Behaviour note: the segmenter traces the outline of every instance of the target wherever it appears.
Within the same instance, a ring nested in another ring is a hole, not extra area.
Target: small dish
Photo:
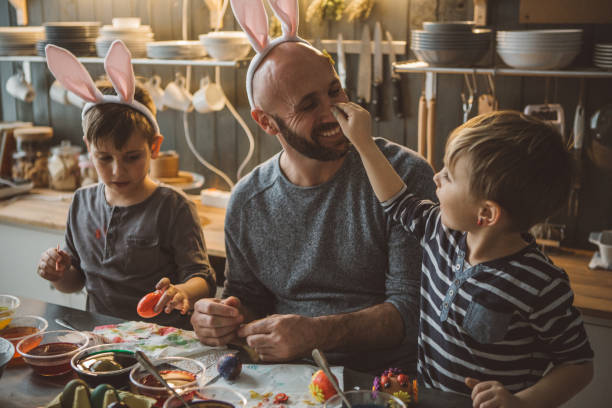
[[[246,398],[241,394],[229,388],[217,386],[211,386],[202,388],[195,386],[184,389],[179,393],[183,399],[187,402],[190,407],[197,408],[234,408],[245,407],[247,403]],[[183,403],[173,395],[165,401],[163,408],[177,408],[184,407]]]
[[[182,357],[162,357],[151,362],[163,378],[179,393],[188,388],[198,385],[205,371],[205,366],[200,362],[193,359]],[[161,407],[166,399],[170,396],[170,392],[157,381],[145,368],[140,365],[136,365],[130,372],[129,379],[132,392],[157,399],[157,406]]]
[[[30,315],[24,316],[14,316],[9,324],[4,329],[0,330],[0,337],[7,339],[15,346],[23,339],[27,336],[45,331],[48,326],[47,320],[42,317]],[[14,356],[9,363],[9,366],[13,366],[22,362],[21,355],[15,350]]]
[[[13,344],[9,341],[3,338],[0,338],[0,376],[1,378],[5,367],[11,359],[15,352],[15,348]]]
[[[0,330],[7,326],[11,321],[11,317],[20,304],[20,300],[16,297],[11,295],[0,295]]]
[[[406,404],[398,398],[389,394],[380,391],[362,390],[356,391],[348,391],[344,393],[348,401],[352,407],[385,408],[406,408]],[[340,395],[336,394],[327,400],[324,405],[324,408],[339,408],[345,406]]]
[[[88,347],[77,353],[72,358],[70,364],[72,368],[77,374],[82,379],[92,388],[100,384],[109,384],[116,388],[121,388],[125,386],[129,383],[129,372],[138,364],[134,355],[135,345],[127,343],[120,344],[105,344]]]
[[[52,376],[65,374],[71,371],[70,361],[73,356],[87,347],[90,342],[88,335],[77,331],[65,330],[57,330],[30,335],[21,340],[17,345],[17,350],[22,356],[26,364],[30,365],[36,373],[42,376]]]

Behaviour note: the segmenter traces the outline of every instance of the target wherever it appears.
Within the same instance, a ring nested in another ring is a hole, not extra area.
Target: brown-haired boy
[[[527,230],[566,203],[570,183],[569,158],[559,134],[543,122],[512,111],[502,111],[476,117],[453,131],[447,143],[443,170],[434,175],[440,205],[413,196],[378,149],[370,135],[371,121],[368,112],[353,103],[342,103],[331,109],[345,133],[359,151],[376,195],[391,216],[419,238],[423,249],[418,366],[419,379],[427,386],[471,395],[475,407],[544,407],[561,405],[589,383],[593,375],[592,352],[578,311],[572,306],[573,294],[565,271],[554,266],[540,250]]]

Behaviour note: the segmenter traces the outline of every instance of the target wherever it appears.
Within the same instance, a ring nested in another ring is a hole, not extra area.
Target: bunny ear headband
[[[128,49],[121,40],[115,40],[109,49],[105,58],[104,66],[117,95],[105,95],[100,92],[87,70],[72,53],[63,48],[50,44],[45,47],[46,58],[49,69],[58,81],[66,88],[87,102],[82,110],[82,118],[84,118],[87,112],[96,105],[109,103],[124,104],[136,110],[145,115],[153,127],[156,134],[160,134],[159,126],[152,112],[143,104],[134,99],[135,85],[135,79],[131,61],[131,55]]]
[[[268,18],[263,4],[263,0],[231,0],[232,9],[236,18],[249,40],[256,53],[255,57],[251,60],[247,73],[246,80],[246,85],[249,102],[252,110],[255,106],[252,93],[252,81],[255,71],[269,52],[278,45],[285,42],[298,42],[303,43],[316,50],[309,42],[301,38],[297,35],[298,25],[298,0],[268,0],[271,7],[274,13],[281,23],[283,34],[278,38],[271,40],[268,34]]]

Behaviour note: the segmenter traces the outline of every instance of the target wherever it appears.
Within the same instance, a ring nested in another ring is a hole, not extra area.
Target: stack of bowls
[[[582,41],[582,29],[548,29],[541,30],[497,31],[497,52],[501,58],[508,66],[519,69],[560,69],[569,65],[580,52]]]
[[[418,59],[434,66],[472,66],[482,59],[489,49],[491,38],[491,29],[473,29],[474,23],[470,21],[453,21],[449,22],[423,22],[424,30],[411,30],[411,48]]]
[[[198,59],[206,56],[206,50],[199,41],[160,41],[156,42],[149,42],[146,44],[147,50],[147,57],[155,59]]]
[[[608,70],[612,70],[612,43],[596,43],[594,49],[593,63],[596,67]]]
[[[211,57],[217,60],[235,60],[245,58],[249,53],[251,47],[245,33],[241,31],[217,31],[199,35],[199,39]]]
[[[53,22],[51,23],[44,23],[45,33],[45,39],[37,42],[37,53],[42,56],[46,56],[44,49],[47,44],[53,44],[68,50],[77,56],[91,56],[96,54],[95,41],[99,34],[100,22]]]
[[[108,49],[115,40],[122,40],[130,51],[133,58],[143,58],[147,56],[147,50],[146,46],[147,42],[153,41],[154,36],[149,25],[141,25],[134,27],[118,27],[111,25],[104,25],[100,30],[100,35],[96,40],[96,48],[98,57],[105,57]]]
[[[32,26],[30,27],[0,27],[0,55],[36,55],[36,42],[44,38],[44,29],[40,26]]]

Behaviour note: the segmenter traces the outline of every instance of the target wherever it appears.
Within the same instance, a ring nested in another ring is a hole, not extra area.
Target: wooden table
[[[36,375],[27,365],[6,368],[0,382],[0,407],[5,408],[30,407],[43,406],[60,393],[66,383],[77,376],[73,373],[61,377],[47,378]],[[81,330],[91,330],[97,325],[120,323],[120,319],[95,313],[87,312],[26,298],[20,296],[21,304],[18,310],[19,314],[32,314],[44,317],[49,323],[49,330],[63,329],[54,320],[59,317],[63,318]],[[471,399],[455,394],[429,389],[421,389],[419,408],[471,408]],[[345,389],[353,389],[356,385],[363,389],[370,389],[373,380],[372,376],[351,370],[345,369],[344,375]]]

